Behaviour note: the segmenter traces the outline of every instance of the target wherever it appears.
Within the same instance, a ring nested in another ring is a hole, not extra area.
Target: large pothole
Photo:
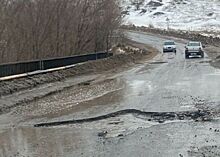
[[[76,119],[71,120],[61,121],[52,122],[48,122],[44,123],[36,124],[35,127],[46,127],[57,126],[74,124],[78,124],[94,122],[112,118],[114,117],[118,117],[131,114],[132,115],[137,118],[150,122],[152,122],[163,123],[167,121],[184,120],[204,121],[207,121],[212,120],[213,117],[212,112],[208,111],[204,111],[200,110],[196,111],[174,112],[147,112],[134,109],[125,109],[127,110],[122,110],[115,112],[99,116],[90,118],[82,119],[74,120]]]

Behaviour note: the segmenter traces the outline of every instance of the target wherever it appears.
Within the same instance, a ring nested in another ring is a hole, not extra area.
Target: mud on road
[[[44,74],[39,74],[27,77],[9,80],[0,82],[0,114],[3,113],[9,112],[12,108],[29,103],[29,102],[36,101],[47,96],[49,96],[73,87],[78,87],[82,84],[86,84],[96,79],[100,80],[101,75],[113,75],[118,72],[126,69],[146,59],[151,59],[157,54],[157,50],[151,47],[141,44],[134,43],[127,41],[127,45],[123,47],[125,49],[125,53],[121,54],[117,54],[112,57],[100,60],[87,62],[68,69],[52,72]],[[102,81],[105,82],[105,77]],[[73,89],[77,90],[76,88]]]
[[[106,71],[113,72],[116,70],[119,70],[124,67],[130,66],[135,63],[141,60],[146,59],[150,59],[154,57],[157,53],[158,51],[155,49],[151,47],[146,45],[140,44],[126,40],[124,45],[122,49],[125,48],[125,52],[126,53],[115,55],[111,57],[95,61],[91,61],[84,63],[79,64],[74,67],[69,68],[67,69],[50,72],[43,74],[37,74],[32,76],[24,77],[16,79],[12,79],[4,81],[0,81],[0,97],[2,96],[11,94],[22,90],[29,89],[45,84],[53,82],[61,81],[71,77],[74,77],[87,74],[92,74],[101,73]],[[116,52],[113,51],[114,55]]]
[[[110,78],[106,79],[101,77],[98,79],[80,83],[76,86],[70,87],[59,92],[57,92],[51,95],[43,97],[40,99],[33,101],[24,103],[14,109],[12,109],[12,114],[15,115],[22,115],[26,117],[28,120],[28,118],[32,119],[37,118],[53,118],[57,117],[71,113],[83,111],[90,107],[92,107],[92,101],[100,97],[104,97],[105,95],[113,93],[113,92],[121,90],[123,88],[124,84],[121,79],[114,78]]]

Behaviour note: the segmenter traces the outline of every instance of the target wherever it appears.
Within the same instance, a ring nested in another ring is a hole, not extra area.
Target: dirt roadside
[[[212,60],[210,63],[210,65],[216,68],[220,69],[220,47],[212,46],[213,45],[208,45],[205,49],[205,50],[208,55]]]
[[[109,71],[109,72],[117,70],[121,70],[118,68],[123,68],[128,66],[141,60],[150,59],[156,55],[157,54],[157,50],[149,46],[141,44],[135,43],[130,42],[132,41],[126,41],[126,44],[131,46],[141,48],[139,49],[144,49],[147,51],[132,51],[126,52],[123,54],[114,55],[114,56],[105,59],[94,61],[90,61],[86,63],[78,65],[74,67],[67,69],[48,73],[44,74],[39,74],[32,76],[16,79],[5,81],[0,82],[0,97],[4,95],[12,94],[12,93],[26,89],[34,88],[34,87],[47,83],[59,81],[63,80],[69,77],[79,76],[79,75],[95,73],[101,73],[105,71]]]
[[[62,91],[69,88],[72,88],[76,91],[80,90],[83,86],[87,85],[94,84],[94,79],[100,81],[95,84],[105,84],[99,88],[106,88],[105,83],[106,82],[102,83],[105,78],[101,79],[105,74],[110,76],[127,69],[134,65],[151,59],[158,54],[157,50],[149,46],[142,44],[137,43],[130,41],[126,41],[126,45],[122,45],[114,50],[113,49],[114,56],[104,59],[95,61],[91,61],[83,64],[78,65],[72,68],[63,70],[40,75],[36,75],[7,81],[0,82],[0,113],[7,113],[13,108],[18,106],[29,102],[38,100],[42,98]],[[74,78],[79,78],[79,80],[75,82]],[[88,78],[83,79],[85,75]]]

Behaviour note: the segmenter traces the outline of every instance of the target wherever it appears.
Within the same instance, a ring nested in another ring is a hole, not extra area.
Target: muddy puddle
[[[162,153],[162,156],[168,156],[173,157],[181,155],[185,157],[199,157],[203,154],[211,154],[211,157],[216,157],[215,155],[219,153],[220,144],[218,140],[220,136],[219,119],[218,121],[198,122],[185,120],[181,121],[179,120],[167,121],[163,123],[152,121],[148,121],[139,115],[126,114],[98,121],[88,122],[77,124],[54,126],[49,128],[45,127],[39,128],[34,128],[29,126],[9,129],[4,129],[0,131],[0,156],[27,157],[59,157],[63,156],[68,157],[83,157],[98,156],[102,157],[119,156],[125,157],[130,155],[133,156],[143,156],[149,154],[156,156]],[[155,151],[155,144],[157,148]]]
[[[93,145],[96,141],[98,137],[97,136],[93,136],[93,132],[85,129],[71,128],[67,128],[45,129],[46,128],[35,129],[27,127],[20,127],[22,128],[17,128],[5,130],[0,132],[0,156],[3,157],[59,157],[63,156],[67,157],[76,156],[80,156],[82,152],[93,151]]]

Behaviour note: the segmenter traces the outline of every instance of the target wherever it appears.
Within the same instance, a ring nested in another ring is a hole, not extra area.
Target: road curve
[[[153,46],[158,49],[161,53],[156,56],[153,60],[147,61],[143,64],[137,65],[133,68],[119,74],[114,77],[123,81],[124,83],[123,89],[111,94],[105,96],[99,104],[95,108],[91,108],[91,110],[87,110],[87,109],[79,114],[75,114],[70,116],[76,119],[83,118],[88,118],[126,109],[135,109],[150,112],[167,112],[190,111],[198,110],[203,107],[217,107],[220,103],[220,70],[213,67],[209,64],[211,60],[206,53],[204,58],[197,58],[185,59],[184,54],[184,46],[187,41],[179,39],[176,39],[177,47],[177,54],[170,53],[162,54],[162,47],[164,41],[168,39],[174,39],[171,37],[158,37],[158,36],[134,32],[127,32],[127,37],[134,41]],[[102,104],[105,104],[105,109],[101,108]]]

